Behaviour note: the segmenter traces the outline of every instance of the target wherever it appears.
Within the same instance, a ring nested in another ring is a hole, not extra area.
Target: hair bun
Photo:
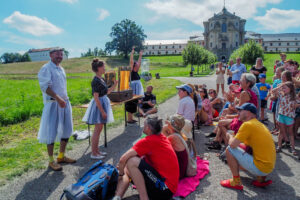
[[[100,61],[99,60],[98,58],[94,58],[92,62],[92,63],[96,63]]]

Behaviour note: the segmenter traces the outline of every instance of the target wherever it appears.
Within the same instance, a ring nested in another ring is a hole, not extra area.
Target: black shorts
[[[172,198],[173,194],[168,188],[164,182],[164,178],[162,178],[158,172],[151,166],[142,159],[138,167],[142,174],[144,178],[146,187],[147,193],[150,199],[157,200],[168,200]]]
[[[261,100],[261,108],[267,108],[267,100]]]
[[[133,100],[135,101],[130,101],[125,103],[125,110],[128,112],[132,113],[136,113],[137,112],[137,108],[138,100]]]

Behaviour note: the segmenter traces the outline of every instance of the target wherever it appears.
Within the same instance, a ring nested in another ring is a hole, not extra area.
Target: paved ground
[[[200,154],[208,153],[210,164],[210,172],[200,183],[196,191],[191,194],[186,198],[187,200],[202,199],[220,199],[224,200],[241,199],[300,199],[300,163],[288,150],[284,149],[282,153],[277,156],[276,168],[269,177],[273,180],[273,184],[266,189],[256,188],[251,185],[252,176],[243,172],[241,173],[242,181],[245,187],[243,192],[222,188],[219,184],[220,180],[229,178],[231,175],[228,167],[216,157],[216,152],[208,152],[204,144],[207,140],[203,135],[212,131],[213,127],[201,127],[200,130],[196,130],[196,146]],[[88,141],[83,141],[67,155],[78,159],[77,163],[73,165],[65,165],[62,172],[54,172],[50,170],[43,170],[30,172],[12,181],[7,185],[0,188],[0,200],[6,200],[16,199],[21,200],[34,200],[49,199],[58,200],[62,192],[63,188],[75,182],[93,163],[90,157],[90,147],[88,147]],[[139,137],[142,129],[137,126],[129,126],[124,129],[124,125],[117,128],[108,130],[108,148],[104,149],[109,153],[105,161],[115,165],[118,161],[120,157]],[[178,96],[172,98],[160,106],[158,115],[163,118],[171,114],[175,113],[178,103]],[[210,77],[192,78],[175,78],[187,83],[205,84],[210,88],[215,88],[214,76]],[[136,191],[130,188],[125,195],[125,199],[130,200],[138,199]],[[269,127],[272,128],[272,123],[269,121]],[[297,148],[299,148],[299,141],[297,141]],[[278,139],[274,137],[274,142]],[[270,113],[268,116],[271,119]]]

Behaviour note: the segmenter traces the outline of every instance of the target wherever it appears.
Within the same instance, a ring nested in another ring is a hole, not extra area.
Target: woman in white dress
[[[219,87],[221,84],[222,94],[223,96],[224,94],[224,86],[225,78],[224,80],[225,68],[223,67],[223,63],[221,62],[219,62],[216,69],[216,73],[217,77],[216,81],[217,91],[216,90],[218,96],[219,91]]]

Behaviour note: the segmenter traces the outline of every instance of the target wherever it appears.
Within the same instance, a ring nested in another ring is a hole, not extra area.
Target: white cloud
[[[150,32],[146,33],[147,35],[147,40],[157,40],[180,39],[188,39],[189,37],[194,35],[203,36],[201,31],[186,31],[180,28],[177,29],[174,29],[162,32]]]
[[[36,36],[49,35],[53,35],[60,34],[63,30],[60,28],[52,24],[45,19],[42,19],[35,16],[26,15],[19,12],[20,11],[15,11],[12,15],[8,17],[3,20],[3,23],[8,24],[12,27],[13,27],[22,32],[28,33],[33,35]]]
[[[273,9],[268,10],[264,16],[260,16],[253,18],[262,26],[260,29],[268,30],[278,32],[283,31],[286,29],[296,27],[300,27],[299,21],[300,17],[300,10],[282,10],[275,8],[271,8]]]
[[[77,0],[59,0],[59,1],[71,4],[76,3],[79,1]]]
[[[27,45],[33,48],[41,48],[46,47],[50,44],[49,43],[48,41],[33,39],[22,37],[21,37],[9,32],[2,31],[1,33],[0,31],[0,37],[3,37],[6,42],[17,44],[23,45]]]
[[[144,5],[145,7],[155,12],[156,14],[155,18],[167,16],[172,18],[183,19],[190,21],[195,24],[202,26],[204,21],[213,16],[213,14],[221,11],[223,7],[223,0],[206,1],[208,0],[171,0],[167,1],[163,0],[152,0]],[[235,12],[239,16],[246,19],[254,17],[258,10],[256,9],[266,7],[267,4],[278,4],[283,0],[250,0],[252,1],[244,0],[232,0],[226,3],[226,7],[229,12]]]
[[[99,14],[99,15],[97,19],[97,20],[101,21],[105,19],[106,17],[110,16],[110,15],[109,11],[101,8],[98,8],[97,11]]]

